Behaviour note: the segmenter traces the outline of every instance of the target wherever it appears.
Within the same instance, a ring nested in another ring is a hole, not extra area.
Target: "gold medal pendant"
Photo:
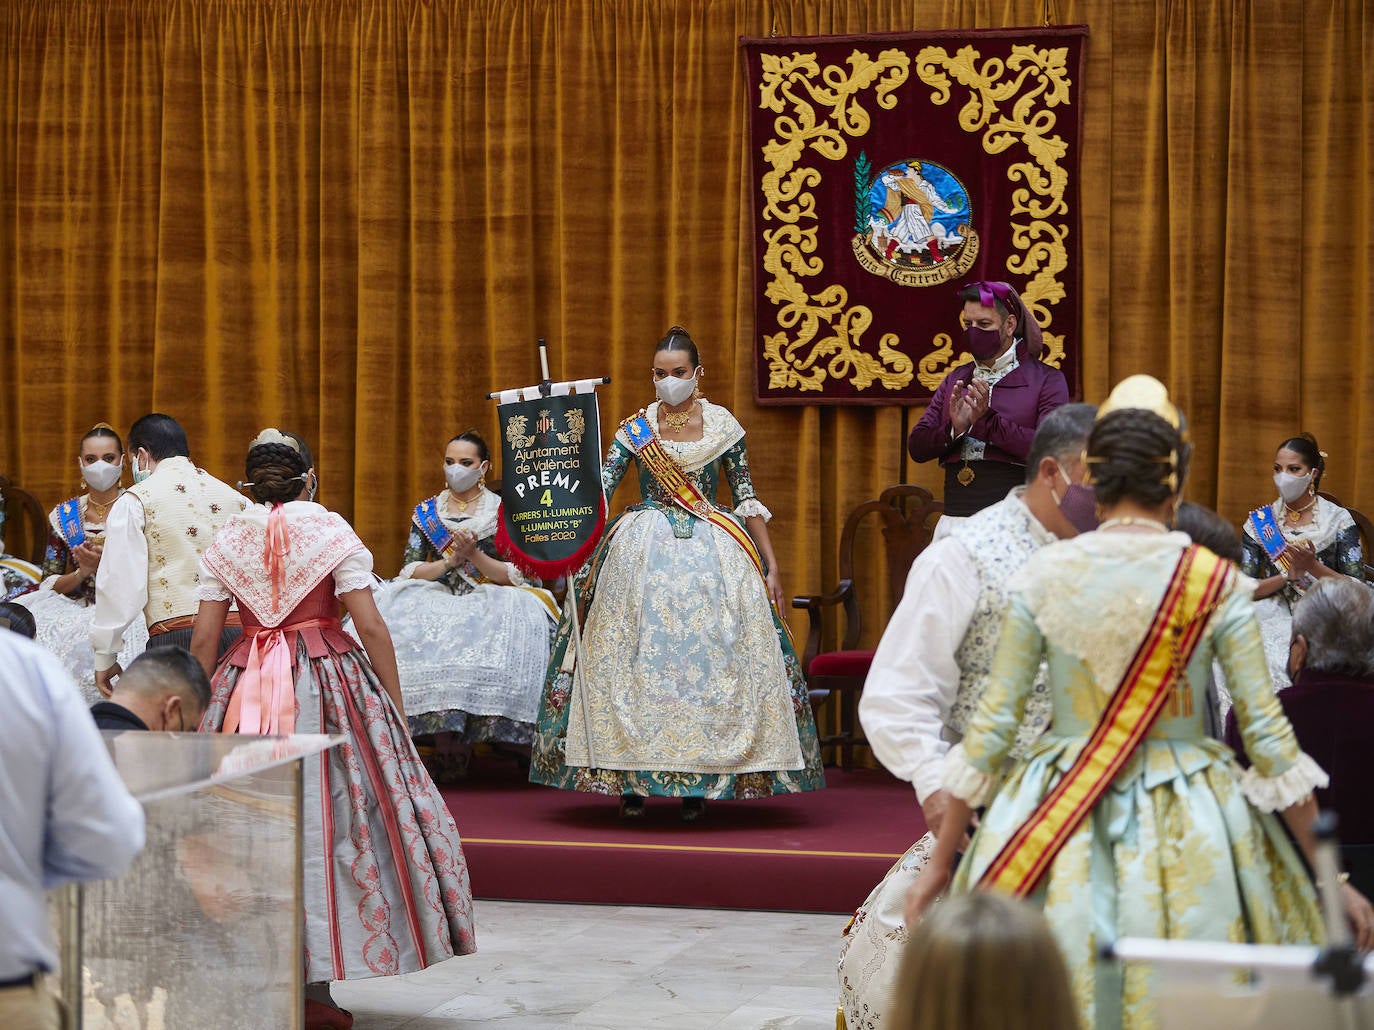
[[[956,476],[957,482],[962,486],[967,487],[975,480],[975,472],[965,463]]]

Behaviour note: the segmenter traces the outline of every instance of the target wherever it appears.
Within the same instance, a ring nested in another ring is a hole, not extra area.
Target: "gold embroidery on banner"
[[[760,107],[779,113],[774,122],[775,137],[762,147],[771,170],[763,175],[764,220],[781,223],[777,229],[765,230],[764,270],[769,277],[764,296],[779,306],[777,324],[796,333],[792,339],[786,330],[763,337],[769,368],[769,388],[819,391],[827,378],[848,379],[856,389],[865,390],[877,382],[888,389],[899,389],[911,383],[914,363],[896,347],[897,336],[889,333],[879,338],[877,358],[862,347],[862,337],[872,323],[872,311],[863,305],[848,306],[848,291],[837,283],[810,294],[799,279],[823,273],[825,263],[814,255],[817,243],[817,216],[814,195],[807,190],[822,181],[819,169],[797,165],[808,147],[831,161],[842,159],[849,149],[845,137],[865,136],[872,121],[857,95],[873,86],[877,105],[890,110],[897,103],[891,93],[907,80],[911,58],[900,50],[884,50],[875,60],[855,49],[848,59],[849,70],[832,64],[822,70],[814,54],[761,55]]]
[[[777,306],[777,332],[762,336],[770,388],[818,392],[828,379],[847,380],[856,391],[903,389],[915,378],[932,391],[950,368],[954,350],[947,333],[936,334],[931,351],[914,363],[894,332],[881,335],[874,355],[862,339],[874,320],[870,307],[849,304],[848,290],[834,282],[811,291],[801,281],[824,273],[824,261],[816,255],[819,222],[813,188],[822,181],[821,169],[800,164],[808,149],[833,163],[848,155],[848,139],[866,136],[872,121],[859,96],[871,88],[876,106],[890,111],[898,102],[893,93],[910,77],[911,57],[898,49],[882,50],[875,59],[856,48],[842,65],[821,66],[813,53],[761,54],[760,107],[775,112],[772,137],[761,149],[769,170],[762,176],[763,220],[778,225],[763,231],[764,295]],[[1059,276],[1067,267],[1068,206],[1065,197],[1069,174],[1059,163],[1068,145],[1053,132],[1057,116],[1048,108],[1071,103],[1066,49],[1018,45],[1005,61],[994,57],[981,63],[974,47],[964,46],[952,57],[941,47],[924,47],[915,59],[918,77],[933,88],[932,103],[948,104],[952,79],[971,90],[958,120],[965,132],[983,132],[983,150],[996,155],[1021,141],[1030,159],[1011,165],[1007,175],[1026,184],[1013,192],[1010,213],[1014,253],[1006,258],[1009,272],[1030,277],[1020,295],[1045,330],[1046,362],[1057,367],[1063,359],[1063,337],[1051,332],[1052,306],[1067,295]]]
[[[1044,330],[1045,362],[1058,368],[1064,356],[1064,337],[1051,332],[1052,305],[1065,298],[1067,291],[1058,277],[1067,267],[1068,205],[1065,197],[1069,171],[1059,163],[1069,149],[1061,137],[1051,134],[1058,120],[1051,107],[1071,105],[1071,81],[1067,75],[1067,48],[1039,48],[1029,45],[1015,45],[1006,61],[993,57],[978,64],[979,53],[971,46],[961,47],[952,58],[943,47],[924,47],[916,58],[918,77],[933,88],[932,102],[940,106],[950,101],[951,79],[971,91],[959,115],[959,125],[968,133],[983,131],[983,148],[987,154],[1001,154],[1018,142],[1023,143],[1030,159],[1010,165],[1008,178],[1026,185],[1013,191],[1010,212],[1013,247],[1023,253],[1008,255],[1007,268],[1011,273],[1030,277],[1019,295]],[[927,374],[923,360],[920,383],[932,390],[938,386],[945,372]],[[998,105],[1011,104],[1010,113]]]

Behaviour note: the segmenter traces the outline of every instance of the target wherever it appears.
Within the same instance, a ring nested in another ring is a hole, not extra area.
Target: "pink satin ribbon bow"
[[[264,543],[263,559],[272,585],[272,603],[274,612],[278,609],[280,593],[285,579],[285,557],[289,554],[291,546],[290,536],[283,504],[275,503],[268,516]]]

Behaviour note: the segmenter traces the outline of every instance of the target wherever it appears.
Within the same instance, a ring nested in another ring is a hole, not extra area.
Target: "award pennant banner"
[[[590,555],[605,528],[606,504],[601,481],[601,440],[597,394],[589,393],[542,397],[499,404],[497,410],[502,433],[502,500],[495,542],[498,550],[521,567],[547,580],[575,571]]]
[[[755,252],[756,399],[761,403],[822,404],[924,404],[950,369],[971,359],[960,343],[958,286],[981,279],[1010,281],[1044,330],[1045,362],[1064,371],[1074,397],[1080,395],[1079,359],[1081,340],[1078,182],[1084,26],[741,40],[749,86]]]

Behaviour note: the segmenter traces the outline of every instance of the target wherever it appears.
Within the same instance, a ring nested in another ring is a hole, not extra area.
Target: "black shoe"
[[[635,794],[628,794],[620,796],[619,815],[623,820],[637,819],[643,816],[645,808],[645,797]]]
[[[692,822],[703,818],[706,810],[706,799],[699,797],[687,797],[682,799],[681,819],[685,822]]]

